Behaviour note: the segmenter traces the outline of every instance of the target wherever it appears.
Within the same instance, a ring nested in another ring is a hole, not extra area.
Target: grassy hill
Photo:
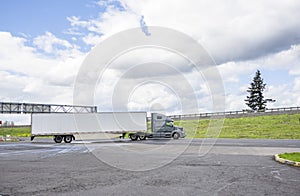
[[[225,120],[219,136],[221,138],[254,138],[277,139],[300,139],[300,114],[287,114],[283,115],[263,116],[252,117],[238,118],[226,118]],[[199,121],[195,120],[189,120],[175,121],[175,125],[183,126],[185,128],[188,138],[194,137],[195,138],[206,138],[206,133],[210,120],[204,119]],[[0,128],[0,135],[4,136],[9,135],[19,137],[30,137],[30,127]],[[193,130],[194,127],[197,130]]]
[[[221,138],[254,138],[277,139],[300,139],[300,124],[299,117],[300,119],[300,114],[286,114],[284,115],[262,116],[253,117],[237,118],[226,118],[225,120],[219,136]],[[182,126],[186,129],[187,137],[202,138],[206,137],[206,133],[210,120],[185,120],[180,122],[176,120],[175,124]],[[193,130],[196,126],[197,130]]]

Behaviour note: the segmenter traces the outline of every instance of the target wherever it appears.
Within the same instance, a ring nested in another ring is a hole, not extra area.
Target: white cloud
[[[298,78],[295,78],[293,86],[293,90],[297,92],[299,92],[300,90],[300,77],[296,77]]]
[[[38,36],[33,39],[33,44],[39,49],[48,54],[51,54],[60,57],[75,57],[81,54],[80,50],[79,52],[79,47],[75,45],[70,43],[69,41],[57,38],[57,37],[50,32],[46,32],[44,35]]]
[[[259,63],[263,64],[265,68],[272,69],[272,70],[277,69],[285,69],[289,70],[289,74],[294,75],[299,75],[300,73],[300,61],[299,63],[300,55],[300,46],[299,44],[297,45],[291,45],[288,49],[280,51],[277,53],[271,54],[263,57],[257,60]]]
[[[67,20],[71,23],[69,24],[73,27],[78,27],[85,28],[92,32],[96,32],[98,31],[97,29],[97,25],[95,24],[96,22],[95,20],[85,21],[80,19],[80,17],[74,16],[69,16],[71,17],[67,17]]]
[[[275,53],[288,48],[297,41],[299,42],[300,32],[298,31],[300,14],[298,11],[300,7],[300,2],[295,0],[282,1],[280,0],[250,1],[236,0],[224,1],[220,0],[214,1],[202,1],[192,0],[188,2],[172,0],[159,1],[155,0],[136,1],[130,0],[121,0],[121,4],[125,9],[125,11],[114,8],[107,9],[105,13],[100,14],[98,18],[87,20],[82,20],[78,17],[73,16],[67,19],[71,22],[71,26],[84,28],[95,33],[96,39],[100,34],[103,40],[111,35],[119,32],[128,28],[138,27],[141,15],[144,15],[147,25],[152,26],[161,26],[173,28],[183,32],[191,36],[205,45],[208,50],[219,64],[231,61],[251,60],[269,54]],[[106,6],[113,1],[108,2],[100,1],[101,6]],[[92,36],[88,36],[90,41]]]
[[[279,53],[274,53],[258,58],[246,61],[232,61],[222,64],[218,66],[219,69],[222,74],[224,81],[230,81],[237,82],[241,75],[253,74],[253,72],[257,69],[281,70],[286,70],[291,75],[300,75],[300,45],[293,45],[288,49],[284,50],[277,52]]]
[[[197,102],[196,98],[202,99],[198,104],[202,107],[201,111],[207,111],[207,108],[211,108],[211,99],[210,90],[200,74],[193,67],[189,65],[189,61],[178,55],[169,51],[155,48],[143,48],[127,52],[120,56],[108,65],[99,81],[95,94],[95,102],[99,107],[101,111],[106,111],[112,108],[116,111],[123,111],[129,109],[131,110],[139,108],[149,109],[153,107],[157,109],[159,105],[170,113],[182,113],[180,105],[184,105],[184,112],[194,113],[198,112]],[[139,91],[134,93],[135,88],[140,85],[144,86]],[[135,98],[129,98],[133,92]],[[205,99],[207,102],[202,101]]]
[[[176,96],[176,93],[167,87],[160,84],[147,84],[140,86],[133,91],[130,95],[127,106],[129,110],[140,111],[147,111],[160,112],[171,111],[170,109],[172,108],[172,112],[178,110],[176,111],[181,110],[180,103],[180,98]]]
[[[122,3],[121,5],[120,1],[116,0],[100,0],[97,2],[95,3],[102,8],[107,9],[115,9],[122,10],[123,8]]]
[[[300,3],[297,1],[238,1],[234,0],[230,1],[195,1],[186,2],[178,1],[165,1],[159,4],[155,1],[147,1],[141,10],[147,19],[147,25],[158,25],[165,26],[177,29],[186,33],[205,44],[212,55],[218,62],[234,61],[255,58],[289,47],[294,38],[299,37],[300,33],[297,29],[300,23],[298,19],[300,15],[296,8],[299,10]]]
[[[229,61],[241,61],[254,59],[286,49],[299,40],[300,32],[298,31],[300,14],[298,11],[300,7],[300,2],[293,0],[283,1],[279,0],[251,1],[236,0],[224,1],[220,0],[214,1],[202,1],[192,0],[188,2],[172,0],[161,1],[155,0],[138,1],[128,0],[120,0],[126,11],[113,8],[108,8],[105,13],[100,14],[98,18],[87,20],[82,20],[78,17],[73,16],[68,18],[72,26],[84,28],[94,33],[97,38],[100,34],[103,40],[109,36],[129,28],[138,27],[141,15],[144,15],[146,24],[150,26],[162,26],[176,29],[189,35],[204,45],[216,60],[218,64],[226,63]],[[92,36],[89,36],[90,41]]]
[[[245,109],[248,107],[245,104],[245,100],[244,102],[245,96],[233,94],[230,94],[226,96],[226,111],[239,111],[243,109]]]
[[[61,49],[59,57],[51,57],[45,56],[36,49],[34,47],[26,46],[27,40],[23,38],[16,37],[7,32],[0,32],[0,42],[2,46],[0,50],[0,67],[1,81],[0,90],[2,95],[1,100],[10,101],[23,101],[44,103],[61,103],[70,104],[72,101],[73,83],[79,67],[85,56],[67,42],[63,40],[57,39],[51,34],[49,34],[54,44],[56,43],[63,44],[67,46],[65,49]],[[51,42],[45,43],[45,48],[50,47]],[[45,49],[51,52],[58,52],[53,49]],[[42,46],[42,39],[38,39],[40,46]],[[64,56],[61,54],[68,53]],[[72,48],[68,48],[69,45]]]
[[[226,82],[230,82],[237,83],[240,81],[240,77],[243,75],[251,74],[255,71],[254,70],[258,69],[258,65],[256,63],[250,62],[234,62],[230,61],[230,62],[225,63],[218,66],[218,68],[222,76],[223,81]]]
[[[118,6],[113,6],[117,1],[112,1],[108,2],[104,1],[100,1],[101,6],[107,6],[106,12],[99,14],[99,16],[88,20],[84,20],[77,16],[71,16],[66,18],[70,22],[71,28],[67,32],[74,35],[79,34],[83,29],[88,31],[93,34],[85,35],[84,41],[89,44],[96,44],[114,34],[124,30],[127,30],[128,28],[139,27],[139,22],[140,16],[135,13],[128,11],[120,10]]]
[[[296,106],[300,105],[300,100],[298,94],[299,96],[299,90],[296,91],[292,90],[291,89],[292,84],[288,85],[289,84],[287,84],[277,85],[279,86],[270,85],[268,86],[265,92],[265,98],[271,98],[277,101],[274,103],[269,103],[267,104],[268,108],[277,107],[287,107]]]
[[[39,36],[35,38],[34,38],[33,42],[38,48],[43,50],[44,51],[48,53],[52,53],[56,51],[58,47],[62,47],[61,50],[63,50],[71,48],[72,46],[69,42],[65,40],[59,39],[52,34],[53,33],[47,32],[46,31],[45,35]]]
[[[100,35],[96,35],[91,33],[90,32],[87,36],[83,37],[83,40],[85,44],[94,46],[100,43],[103,39]]]

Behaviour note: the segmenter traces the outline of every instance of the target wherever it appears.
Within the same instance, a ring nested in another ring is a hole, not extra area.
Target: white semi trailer
[[[81,134],[105,133],[122,134],[123,139],[127,132],[131,140],[144,140],[147,138],[172,138],[176,139],[185,137],[184,129],[173,125],[173,120],[161,114],[153,113],[151,115],[151,132],[147,132],[147,116],[146,112],[105,112],[101,113],[33,113],[31,117],[31,141],[37,136],[54,136],[54,142],[59,143],[63,142],[69,143],[76,138],[74,135]]]

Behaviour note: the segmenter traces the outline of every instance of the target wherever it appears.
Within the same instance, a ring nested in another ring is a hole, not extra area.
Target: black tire
[[[173,132],[172,138],[175,139],[179,139],[180,138],[180,134],[176,132],[174,134]]]
[[[146,140],[147,136],[146,138],[146,135],[142,134],[143,135],[139,135],[139,139],[142,140]]]
[[[71,135],[66,135],[68,136],[64,136],[64,142],[67,143],[71,143],[73,139],[73,136]]]
[[[59,135],[55,135],[57,136],[54,136],[54,141],[57,143],[61,143],[63,139],[63,136]]]
[[[130,134],[129,136],[132,141],[136,141],[138,139],[138,135],[134,134]]]

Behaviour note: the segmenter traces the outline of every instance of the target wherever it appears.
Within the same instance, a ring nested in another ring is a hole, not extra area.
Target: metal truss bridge
[[[42,113],[96,113],[97,111],[97,107],[95,106],[84,106],[66,105],[46,104],[25,103],[16,103],[4,102],[0,102],[0,113],[5,114],[21,114]]]

